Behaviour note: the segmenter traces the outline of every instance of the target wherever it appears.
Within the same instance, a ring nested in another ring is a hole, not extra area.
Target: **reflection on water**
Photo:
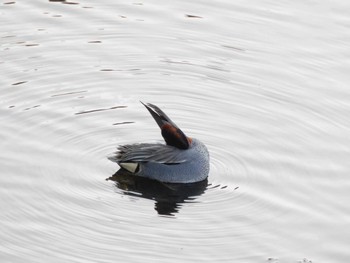
[[[208,185],[207,179],[199,182],[186,184],[174,184],[164,183],[133,175],[123,169],[119,169],[116,173],[106,179],[115,181],[118,188],[124,191],[124,194],[134,196],[155,200],[155,210],[161,215],[173,215],[178,212],[182,204],[186,202],[195,200],[199,196],[204,193]]]

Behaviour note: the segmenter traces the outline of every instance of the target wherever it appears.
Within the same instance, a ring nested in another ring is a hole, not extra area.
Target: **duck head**
[[[188,149],[191,143],[191,138],[187,137],[175,123],[160,109],[155,105],[148,103],[144,104],[146,103],[141,102],[146,108],[150,113],[158,125],[160,127],[162,136],[164,139],[167,145],[170,145],[176,147],[176,148],[185,150]]]

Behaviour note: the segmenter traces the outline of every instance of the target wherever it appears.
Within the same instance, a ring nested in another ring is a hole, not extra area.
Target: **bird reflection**
[[[106,180],[111,180],[116,182],[116,187],[124,191],[126,195],[141,197],[153,200],[155,200],[155,210],[161,215],[167,215],[172,216],[176,213],[178,213],[183,203],[194,200],[204,193],[208,185],[207,179],[199,182],[184,184],[170,183],[165,183],[134,175],[124,169],[120,168],[117,172]]]

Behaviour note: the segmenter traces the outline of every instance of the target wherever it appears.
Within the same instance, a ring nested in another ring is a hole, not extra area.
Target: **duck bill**
[[[173,127],[178,128],[176,124],[159,108],[157,106],[150,103],[146,103],[146,104],[141,101],[140,101],[146,108],[150,113],[160,128],[162,129],[163,125],[167,124],[171,124]]]

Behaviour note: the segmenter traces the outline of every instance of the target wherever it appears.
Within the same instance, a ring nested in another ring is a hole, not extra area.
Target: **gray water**
[[[0,233],[0,262],[304,262],[348,262],[350,258],[350,163],[350,48],[350,2],[345,0],[327,1],[207,1],[201,0],[189,1],[90,1],[1,0],[0,5]],[[156,104],[188,135],[199,139],[207,145],[211,156],[211,169],[207,183],[193,189],[171,188],[128,181],[107,180],[119,167],[106,158],[119,144],[162,141],[159,128],[139,100]]]

